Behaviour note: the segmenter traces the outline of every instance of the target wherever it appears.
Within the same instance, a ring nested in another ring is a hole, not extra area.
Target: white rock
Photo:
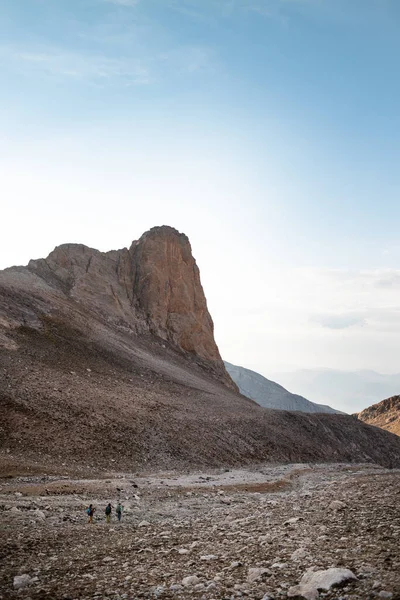
[[[34,516],[36,516],[42,519],[45,519],[46,516],[44,512],[38,509],[37,508],[34,512]]]
[[[14,589],[20,589],[24,588],[29,585],[32,581],[31,577],[27,574],[22,574],[24,575],[16,576],[14,577],[13,584]]]
[[[21,512],[21,510],[16,507],[12,507],[10,510],[10,513],[15,514],[20,514]]]
[[[111,562],[115,560],[113,557],[109,556],[108,556],[104,558],[103,557],[103,562]]]
[[[192,576],[188,576],[182,579],[182,585],[186,587],[193,586],[199,583],[200,583],[200,579],[195,575],[190,575]]]
[[[205,587],[203,583],[199,583],[195,585],[194,586],[194,591],[200,591],[204,590],[204,586]]]
[[[293,517],[284,522],[285,527],[287,525],[294,524],[301,520],[305,520],[301,517]]]
[[[151,523],[148,523],[150,522],[143,520],[145,521],[141,521],[138,525],[138,527],[147,527],[151,525]]]
[[[331,502],[328,507],[330,510],[334,510],[336,511],[345,509],[347,506],[344,502],[337,500],[335,500]]]
[[[291,559],[296,561],[304,558],[308,555],[307,551],[305,548],[301,547],[294,551],[291,556]]]
[[[247,582],[252,583],[260,579],[265,575],[271,575],[270,571],[266,568],[249,568],[248,571]]]
[[[289,597],[301,596],[307,600],[315,600],[319,597],[318,590],[324,590],[328,591],[331,587],[339,585],[351,580],[357,580],[357,578],[349,569],[337,568],[332,568],[325,570],[313,571],[312,569],[308,569],[300,581],[299,585],[289,588],[287,595]]]
[[[210,561],[218,559],[218,556],[214,555],[202,555],[201,557],[200,555],[200,560],[205,561]]]
[[[188,549],[184,548],[179,548],[178,551],[178,553],[182,555],[189,554],[190,551]]]
[[[159,585],[154,588],[153,593],[154,597],[158,598],[160,596],[164,594],[165,589],[163,585]]]
[[[393,597],[393,593],[387,591],[381,590],[383,591],[379,592],[378,597],[382,599],[389,599]]]
[[[271,568],[276,569],[282,569],[286,567],[287,565],[287,563],[277,562],[273,564],[272,563]]]

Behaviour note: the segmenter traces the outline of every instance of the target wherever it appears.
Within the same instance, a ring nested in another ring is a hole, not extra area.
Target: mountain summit
[[[52,307],[61,309],[68,300],[84,306],[117,328],[137,334],[149,333],[198,358],[219,376],[228,388],[237,389],[227,374],[214,339],[214,328],[200,279],[199,269],[192,255],[189,239],[171,226],[152,227],[128,248],[104,253],[80,244],[66,244],[58,246],[46,259],[31,260],[27,267],[16,267],[5,270],[0,281],[20,290],[31,290],[35,297],[39,294],[51,299]],[[36,311],[22,310],[23,323],[41,328]]]
[[[106,471],[117,465],[120,470],[214,467],[259,462],[347,461],[375,462],[388,466],[400,466],[400,438],[346,415],[310,414],[265,409],[239,394],[224,366],[214,339],[212,322],[188,238],[174,229],[166,226],[153,228],[128,248],[104,253],[78,244],[68,244],[57,247],[46,259],[33,260],[25,267],[12,267],[0,273],[0,467],[23,470],[29,469],[64,472],[68,468]]]

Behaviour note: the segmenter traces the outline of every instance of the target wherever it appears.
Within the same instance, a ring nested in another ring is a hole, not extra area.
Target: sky
[[[0,4],[0,187],[2,230],[0,241],[0,269],[46,255],[60,243],[77,242],[103,250],[125,247],[153,225],[169,224],[189,235],[215,326],[216,339],[224,359],[266,375],[300,369],[371,369],[383,373],[400,373],[400,2],[396,0],[17,0],[3,0]]]

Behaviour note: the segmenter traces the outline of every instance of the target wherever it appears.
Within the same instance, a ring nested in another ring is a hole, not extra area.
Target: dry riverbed
[[[77,479],[43,476],[2,478],[0,490],[0,599],[78,599],[193,598],[208,600],[225,598],[282,599],[303,593],[296,587],[307,570],[349,569],[355,578],[345,579],[341,586],[314,593],[314,598],[359,600],[389,598],[400,600],[400,472],[369,465],[261,465],[248,469],[186,474],[172,472],[139,477],[135,474],[114,474],[107,479]],[[119,499],[125,508],[119,524],[114,511],[110,525],[105,522],[104,508],[109,501],[115,506]],[[93,524],[88,524],[85,509],[91,502],[97,509]]]

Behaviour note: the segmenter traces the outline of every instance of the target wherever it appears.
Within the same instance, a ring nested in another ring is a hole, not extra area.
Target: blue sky
[[[0,268],[45,255],[57,244],[75,240],[104,250],[125,245],[153,225],[166,223],[186,232],[191,239],[216,327],[217,340],[226,359],[263,372],[318,366],[400,370],[392,353],[399,355],[400,257],[400,108],[400,3],[396,0],[17,0],[3,0],[0,6],[0,63],[2,88],[0,98],[0,193],[6,204],[4,215],[10,226],[0,242]]]

